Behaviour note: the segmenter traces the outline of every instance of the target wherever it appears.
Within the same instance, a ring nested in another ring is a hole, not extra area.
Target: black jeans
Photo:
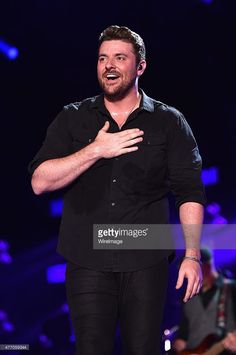
[[[68,262],[66,274],[66,285],[68,302],[76,339],[76,343],[77,355],[112,355],[116,325],[119,318],[123,350],[123,354],[128,355],[160,355],[160,330],[163,313],[168,275],[168,260],[165,259],[156,265],[142,270],[130,272],[106,272],[87,269]]]

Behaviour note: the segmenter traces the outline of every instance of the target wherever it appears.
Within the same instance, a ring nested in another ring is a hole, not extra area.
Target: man
[[[178,354],[187,349],[194,349],[193,352],[197,352],[196,349],[202,348],[201,354],[208,349],[212,348],[212,355],[228,351],[236,353],[236,285],[235,281],[224,279],[222,275],[217,272],[215,266],[212,252],[208,249],[202,249],[201,253],[203,277],[203,286],[201,292],[186,304],[184,304],[182,317],[177,337],[174,342],[174,348]],[[214,352],[212,347],[213,343],[217,343]]]
[[[103,94],[66,106],[49,127],[44,144],[30,165],[32,176],[32,186],[35,193],[39,194],[64,188],[64,206],[58,250],[68,261],[66,279],[68,301],[76,336],[77,350],[80,355],[111,354],[117,319],[119,317],[121,332],[125,354],[142,355],[150,355],[159,354],[160,328],[166,291],[169,250],[94,250],[92,244],[93,224],[168,224],[168,205],[166,196],[170,189],[174,193],[180,216],[181,223],[198,225],[202,223],[205,199],[201,179],[201,160],[196,143],[191,130],[183,116],[179,111],[149,97],[138,87],[138,80],[146,69],[145,50],[144,42],[140,36],[126,27],[110,26],[101,33],[99,40],[97,75]],[[186,250],[186,257],[180,268],[177,288],[181,287],[185,277],[189,280],[184,300],[186,301],[199,291],[201,284],[200,254],[197,246],[190,244]],[[198,239],[197,233],[188,237],[192,240]]]

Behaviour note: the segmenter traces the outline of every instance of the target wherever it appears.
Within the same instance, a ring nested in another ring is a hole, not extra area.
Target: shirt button
[[[115,202],[113,202],[112,201],[111,206],[115,206]]]
[[[118,182],[117,181],[115,178],[111,181],[114,183]]]

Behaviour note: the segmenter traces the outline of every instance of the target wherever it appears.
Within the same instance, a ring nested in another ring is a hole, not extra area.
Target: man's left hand
[[[201,288],[203,279],[201,267],[199,263],[195,261],[185,259],[181,264],[179,271],[177,283],[176,285],[176,289],[177,289],[181,288],[183,284],[184,278],[187,278],[187,287],[185,295],[183,301],[186,302],[190,299],[195,295],[198,294]]]

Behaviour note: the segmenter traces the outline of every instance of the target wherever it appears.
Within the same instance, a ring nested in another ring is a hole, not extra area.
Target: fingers
[[[138,147],[136,146],[133,147],[125,148],[118,152],[117,155],[118,157],[118,155],[122,155],[128,153],[138,150]]]
[[[176,289],[179,289],[183,284],[184,278],[188,279],[187,280],[187,286],[183,301],[186,302],[190,299],[195,295],[199,293],[201,288],[202,282],[202,274],[200,266],[197,263],[193,264],[193,262],[189,261],[184,261],[181,265],[179,272],[178,281],[177,279]]]
[[[144,132],[138,129],[131,129],[122,132],[116,133],[119,138],[121,143],[128,143],[130,145],[134,144],[133,140],[137,139],[137,138],[142,138],[135,142],[137,143],[143,140],[143,138],[140,137],[144,134]],[[130,142],[131,141],[133,142]]]
[[[137,137],[139,138],[131,139],[122,143],[122,148],[130,147],[131,146],[142,141],[144,139],[141,137]]]
[[[112,134],[116,134],[121,137],[125,137],[129,139],[131,139],[144,134],[144,132],[138,128],[131,128],[133,129],[129,129],[115,133]],[[110,125],[109,121],[106,121],[104,125],[101,129],[101,131],[107,132],[110,126]]]
[[[180,272],[179,273],[178,279],[176,285],[176,289],[178,289],[182,287],[184,279],[184,274]]]
[[[201,283],[198,278],[199,277],[193,278],[189,277],[186,291],[183,301],[186,302],[192,298],[194,296],[200,292],[201,284]]]
[[[123,154],[132,152],[138,150],[138,147],[134,145],[143,140],[142,136],[144,133],[143,131],[137,128],[131,129],[127,129],[127,130],[114,133],[109,133],[108,130],[110,126],[107,120],[104,125],[100,130],[97,135],[94,142],[97,144],[96,148],[99,152],[100,156],[104,158],[109,158],[116,157]]]
[[[114,133],[108,133],[108,130],[110,126],[110,124],[107,120],[104,125],[101,129],[100,132],[111,134],[113,136],[113,140],[116,137],[121,143],[134,139],[143,135],[144,133],[145,132],[137,128],[133,129],[127,129],[127,130]]]
[[[190,282],[189,280],[188,284],[184,299],[184,302],[186,302],[190,299],[195,295],[198,293],[197,290],[199,286],[199,283],[195,282]]]
[[[199,294],[200,291],[202,286],[202,282],[199,282],[199,284],[196,291],[196,294]]]
[[[101,129],[101,131],[107,132],[108,130],[110,125],[109,121],[106,121],[104,125]]]
[[[185,303],[191,298],[192,292],[191,286],[188,286],[186,290],[186,292],[183,300]]]
[[[142,141],[144,139],[141,137],[140,137],[126,141],[121,144],[121,148],[117,154],[117,155],[121,155],[132,152],[138,150],[138,147],[133,145],[136,144]]]
[[[122,137],[126,137],[127,139],[127,136],[131,139],[144,134],[145,133],[141,130],[137,128],[138,129],[134,128],[136,129],[129,129],[116,133]]]
[[[186,302],[194,296],[199,293],[201,288],[202,282],[201,273],[201,269],[198,273],[192,276],[190,275],[188,279],[188,283],[186,293],[184,298],[184,302]]]

